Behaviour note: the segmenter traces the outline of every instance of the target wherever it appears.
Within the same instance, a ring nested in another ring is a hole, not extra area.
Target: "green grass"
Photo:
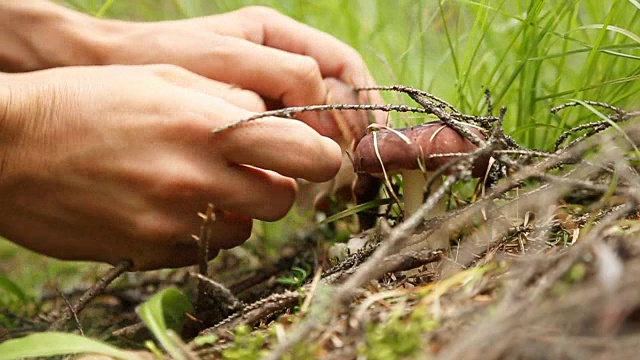
[[[495,107],[508,106],[508,112],[505,129],[522,144],[532,148],[551,149],[553,140],[561,131],[582,122],[596,119],[587,108],[551,116],[547,110],[570,99],[605,101],[624,108],[636,108],[640,89],[640,6],[633,0],[610,2],[597,0],[569,1],[515,0],[446,1],[406,0],[327,0],[323,1],[297,0],[223,0],[219,1],[179,0],[106,1],[90,0],[67,0],[69,4],[89,13],[104,16],[148,21],[183,18],[225,12],[249,5],[264,5],[272,7],[298,20],[332,34],[360,51],[379,84],[403,84],[423,89],[447,100],[464,112],[479,114],[486,112],[482,95],[486,87],[492,91]],[[394,115],[395,126],[425,121],[423,117]],[[396,95],[387,95],[388,101],[408,101]]]
[[[86,281],[90,284],[99,277],[95,274],[105,271],[108,267],[104,265],[99,265],[95,263],[63,261],[46,257],[18,247],[7,240],[0,237],[0,277],[4,276],[16,284],[28,299],[37,298],[43,295],[40,291],[44,288],[57,289],[64,291],[77,287],[79,282]],[[2,300],[5,294],[0,286],[0,311],[2,307]],[[93,273],[94,275],[87,277],[82,273]],[[79,268],[85,271],[78,272]]]

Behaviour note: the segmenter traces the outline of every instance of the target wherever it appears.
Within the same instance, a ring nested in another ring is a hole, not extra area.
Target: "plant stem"
[[[402,171],[403,183],[403,197],[405,218],[411,216],[424,202],[424,195],[427,179],[433,174],[429,172],[424,173],[418,169],[416,170],[408,170]],[[423,217],[427,220],[442,215],[446,212],[446,200],[443,198],[437,202],[430,212]],[[432,188],[437,189],[443,184],[442,179],[439,175],[438,178],[433,181]]]

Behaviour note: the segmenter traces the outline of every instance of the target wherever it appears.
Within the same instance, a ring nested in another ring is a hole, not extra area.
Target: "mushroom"
[[[354,151],[353,162],[355,172],[364,179],[372,176],[380,178],[391,174],[400,173],[403,181],[403,198],[405,215],[409,216],[413,213],[422,205],[425,187],[428,179],[434,171],[456,158],[453,156],[429,157],[433,155],[459,153],[470,153],[478,147],[460,135],[457,131],[442,122],[438,121],[400,129],[383,129],[372,132],[363,137]],[[484,157],[477,160],[473,165],[473,177],[484,177],[488,164],[488,158]],[[432,218],[443,214],[446,210],[444,201],[440,201],[434,210],[426,218]],[[481,139],[486,139],[479,130],[472,126],[468,126],[469,130]],[[440,186],[442,179],[435,179],[434,186]]]

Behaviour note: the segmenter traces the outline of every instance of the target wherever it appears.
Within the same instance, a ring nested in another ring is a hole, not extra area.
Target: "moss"
[[[234,360],[238,359],[247,360],[258,360],[264,356],[267,352],[265,346],[267,339],[267,335],[263,332],[252,332],[252,330],[249,326],[243,325],[236,328],[234,341],[231,347],[225,349],[222,353],[222,359],[229,360]]]
[[[402,316],[401,311],[397,311],[393,312],[388,320],[382,324],[376,324],[367,329],[366,336],[366,343],[358,351],[370,360],[381,360],[410,359],[415,358],[418,354],[423,355],[425,353],[419,350],[424,349],[424,334],[436,328],[438,324],[424,308],[417,308],[408,316]]]
[[[276,336],[275,324],[265,331],[253,331],[251,327],[244,325],[237,327],[235,331],[235,336],[233,344],[222,352],[222,359],[227,360],[256,360],[261,359],[269,352],[268,348],[275,342]],[[319,350],[317,345],[301,343],[293,348],[290,352],[282,357],[283,360],[294,360],[316,359],[315,353]]]

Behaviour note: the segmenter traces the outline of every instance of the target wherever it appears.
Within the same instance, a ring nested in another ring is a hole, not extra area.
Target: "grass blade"
[[[393,199],[387,198],[385,199],[379,199],[368,202],[351,207],[345,210],[328,217],[319,223],[319,225],[324,225],[345,218],[363,211],[376,208],[382,205],[385,205],[393,203]]]
[[[636,42],[640,44],[640,37],[631,31],[617,26],[610,25],[606,26],[603,24],[593,24],[591,25],[587,25],[579,27],[574,30],[575,31],[586,29],[592,29],[607,30],[621,34]]]
[[[8,340],[0,344],[0,360],[9,360],[38,357],[58,356],[61,355],[87,353],[106,355],[117,359],[130,360],[140,358],[134,353],[125,351],[102,342],[75,334],[55,332],[43,332],[29,335],[21,338]]]
[[[12,281],[6,277],[0,275],[0,289],[2,289],[8,294],[18,299],[21,303],[26,304],[27,302],[27,296],[23,290],[16,284]]]

